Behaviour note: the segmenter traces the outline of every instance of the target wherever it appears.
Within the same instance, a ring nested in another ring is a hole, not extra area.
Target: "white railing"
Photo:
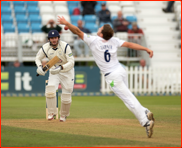
[[[43,44],[47,42],[46,34],[42,33],[32,33],[34,34],[28,33],[23,33],[19,34],[13,33],[5,33],[7,34],[2,34],[1,39],[1,61],[6,62],[13,61],[18,58],[19,60],[24,62],[33,61],[35,60],[35,56],[36,54]],[[135,53],[132,52],[133,51],[128,52],[128,48],[126,48],[122,47],[122,50],[118,50],[118,60],[121,61],[138,61],[142,58],[139,51],[135,51]],[[141,45],[145,46],[144,43],[144,39],[143,35],[139,34],[133,34],[123,33],[119,32],[114,35],[119,38],[127,41],[128,40],[134,42],[140,43],[141,41]],[[73,46],[75,38],[77,35],[72,34],[69,30],[67,33],[63,33],[60,35],[62,40],[66,42],[70,45]],[[75,58],[75,61],[94,61],[94,59],[90,54],[90,58]],[[75,50],[73,50],[73,55],[75,54]],[[131,52],[134,55],[135,56],[131,56]],[[140,39],[136,39],[137,36]],[[97,35],[95,34],[93,33],[93,35]],[[71,48],[74,49],[74,47]]]
[[[126,71],[128,72],[128,86],[132,93],[134,93],[136,96],[137,94],[144,95],[152,95],[150,94],[157,95],[164,95],[164,94],[168,95],[172,95],[181,94],[181,67],[143,67],[145,68],[139,67],[129,67],[131,68],[126,67]],[[101,76],[101,91],[103,94],[112,92],[109,86],[109,85],[106,84],[104,75],[102,73]]]

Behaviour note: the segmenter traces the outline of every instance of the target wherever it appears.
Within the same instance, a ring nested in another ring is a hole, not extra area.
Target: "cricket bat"
[[[43,68],[43,71],[46,72],[47,71],[54,65],[61,60],[57,57],[59,56],[56,56],[50,60]],[[39,74],[36,75],[39,76]]]

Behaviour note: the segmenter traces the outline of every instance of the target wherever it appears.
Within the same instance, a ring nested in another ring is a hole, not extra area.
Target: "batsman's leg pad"
[[[48,110],[48,114],[54,113],[56,115],[57,114],[56,105],[56,89],[54,85],[47,85],[46,87],[45,94],[46,98],[46,102]]]
[[[54,98],[56,95],[56,90],[54,85],[48,85],[47,84],[46,89],[45,93],[46,92],[45,94],[46,98]]]
[[[63,93],[61,96],[61,106],[60,115],[69,116],[70,112],[70,108],[72,100],[71,97],[71,93]]]

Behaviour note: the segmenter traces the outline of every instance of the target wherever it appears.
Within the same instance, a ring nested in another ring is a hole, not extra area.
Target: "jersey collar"
[[[56,51],[58,48],[51,48]]]
[[[56,51],[59,47],[60,46],[60,42],[59,42],[56,48],[51,48]]]

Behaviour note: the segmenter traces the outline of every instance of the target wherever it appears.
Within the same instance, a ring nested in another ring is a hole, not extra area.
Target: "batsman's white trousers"
[[[73,92],[74,82],[74,69],[73,67],[70,71],[63,73],[59,72],[61,73],[53,75],[49,72],[48,85],[54,85],[57,91],[59,84],[60,83],[62,87],[62,94],[67,93],[65,94],[70,94],[71,97],[71,94]],[[48,114],[53,113],[54,113],[56,114],[56,105],[53,106],[55,106],[55,109],[54,107],[53,109],[51,104],[53,104],[54,101],[54,104],[55,104],[56,100],[56,97],[55,100],[54,99],[47,101],[48,111]],[[70,102],[72,101],[71,98],[72,97],[69,98],[71,99],[66,101]],[[51,101],[52,103],[49,104],[48,102],[50,102]],[[61,98],[61,100],[63,99],[65,98]],[[49,107],[50,106],[50,109]]]
[[[122,66],[118,66],[116,70],[110,73],[109,75],[105,76],[105,79],[108,85],[109,83],[110,87],[115,94],[122,100],[127,107],[136,117],[139,121],[142,126],[144,126],[148,120],[147,116],[146,115],[145,111],[148,110],[148,109],[142,106],[137,99],[132,93],[129,89],[128,86],[128,76],[126,71]]]
[[[61,73],[53,75],[49,72],[48,85],[54,85],[57,91],[59,84],[60,83],[62,87],[62,93],[71,93],[73,92],[74,82],[74,68],[69,71],[64,73],[59,72]]]

